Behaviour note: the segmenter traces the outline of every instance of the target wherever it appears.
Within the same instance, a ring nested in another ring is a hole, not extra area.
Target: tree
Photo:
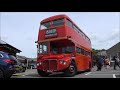
[[[104,49],[100,50],[103,51],[107,51]]]
[[[97,50],[93,49],[92,48],[92,52],[93,56],[96,56],[98,52]]]

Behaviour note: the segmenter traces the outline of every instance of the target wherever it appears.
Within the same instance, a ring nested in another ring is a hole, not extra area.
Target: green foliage
[[[102,50],[94,49],[95,48],[92,49],[93,61],[96,61],[98,54],[97,56],[98,52],[103,51],[105,51],[105,49],[100,49]]]

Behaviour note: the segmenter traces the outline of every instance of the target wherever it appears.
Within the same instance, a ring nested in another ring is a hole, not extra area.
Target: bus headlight
[[[39,66],[39,63],[37,63],[37,66]]]
[[[42,65],[42,62],[39,62],[39,65]]]
[[[63,64],[63,60],[60,60],[60,64]]]
[[[66,61],[62,60],[60,60],[60,64],[66,65]]]
[[[66,65],[66,61],[65,60],[63,64]]]
[[[38,62],[37,65],[37,66],[42,65],[42,62]]]

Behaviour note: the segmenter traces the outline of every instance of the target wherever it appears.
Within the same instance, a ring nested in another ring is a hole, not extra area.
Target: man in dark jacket
[[[97,64],[97,71],[101,71],[102,67],[102,57],[100,56],[99,55],[96,62]]]
[[[114,56],[112,60],[114,60],[114,70],[116,70],[116,65],[120,68],[119,62],[118,61],[116,57]]]

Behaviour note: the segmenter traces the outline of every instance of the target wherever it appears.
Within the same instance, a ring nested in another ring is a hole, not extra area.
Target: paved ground
[[[95,67],[90,71],[92,72],[80,72],[76,75],[73,77],[69,77],[71,78],[120,78],[120,70],[117,66],[117,70],[114,70],[113,67],[112,67],[108,69],[107,69],[104,67],[103,66],[102,71],[96,71],[97,68]],[[40,76],[39,76],[36,69],[29,69],[27,70],[25,71],[27,72],[15,74],[10,78],[44,78]],[[55,77],[60,78],[68,78],[68,77],[64,77],[62,73],[55,73],[57,74],[53,74],[48,77],[43,77],[46,78],[57,78]]]

